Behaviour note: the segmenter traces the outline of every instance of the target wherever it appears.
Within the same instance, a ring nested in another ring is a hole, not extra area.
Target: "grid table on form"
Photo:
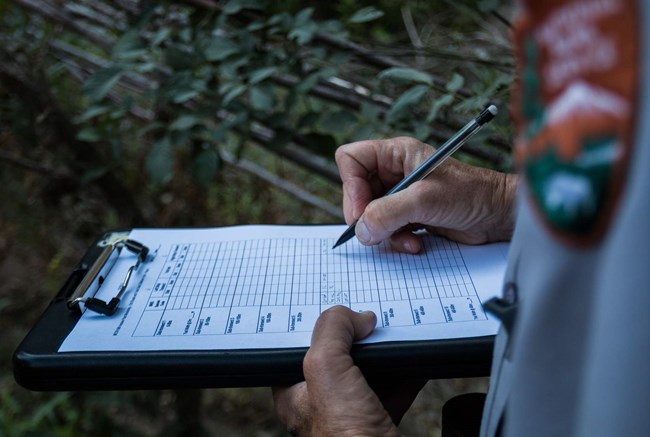
[[[133,334],[137,336],[220,335],[311,331],[318,315],[333,305],[345,305],[356,311],[372,310],[377,314],[382,327],[459,322],[487,319],[457,243],[433,236],[423,237],[424,251],[420,255],[400,254],[381,245],[370,248],[351,244],[332,250],[333,238],[288,238],[179,243],[160,248],[157,255],[165,260],[149,293],[148,301]]]

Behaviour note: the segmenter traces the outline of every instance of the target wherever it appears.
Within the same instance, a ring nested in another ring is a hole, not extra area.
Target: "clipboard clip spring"
[[[89,271],[84,280],[79,285],[66,305],[71,310],[79,309],[79,304],[84,303],[85,308],[104,315],[111,316],[116,312],[121,298],[127,288],[133,274],[147,258],[149,250],[146,246],[134,240],[129,239],[110,245],[105,248]],[[90,297],[84,296],[97,277],[98,289],[104,281],[118,258],[121,251],[124,247],[137,255],[137,260],[128,270],[117,294],[107,302],[94,296],[96,292]]]

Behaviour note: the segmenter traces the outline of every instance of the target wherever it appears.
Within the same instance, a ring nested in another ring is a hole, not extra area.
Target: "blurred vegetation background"
[[[342,222],[340,181],[332,158],[337,145],[357,140],[412,135],[433,145],[439,144],[489,103],[498,104],[501,115],[456,155],[473,164],[509,171],[511,135],[507,105],[513,64],[509,33],[511,6],[497,0],[349,1],[192,0],[173,2],[75,0],[0,0],[0,333],[0,435],[106,436],[121,435],[286,435],[273,413],[269,389],[52,393],[31,393],[16,385],[11,374],[11,354],[91,242],[104,229],[132,226],[182,227],[264,223],[291,224]],[[441,403],[458,392],[486,389],[486,378],[430,382],[400,427],[408,435],[437,435]]]

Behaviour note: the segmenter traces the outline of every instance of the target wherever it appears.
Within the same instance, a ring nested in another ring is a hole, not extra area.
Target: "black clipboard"
[[[307,348],[220,350],[69,352],[58,352],[60,346],[79,320],[81,313],[69,309],[70,297],[91,272],[105,249],[98,243],[110,237],[113,231],[101,236],[88,250],[61,289],[49,304],[13,355],[13,370],[16,381],[25,388],[40,391],[115,390],[185,388],[258,387],[289,385],[303,380],[302,363]],[[394,342],[354,345],[352,352],[353,358],[368,380],[396,381],[412,378],[430,379],[487,376],[490,370],[494,336],[441,340]]]

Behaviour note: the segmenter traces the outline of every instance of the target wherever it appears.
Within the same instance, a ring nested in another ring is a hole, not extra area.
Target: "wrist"
[[[490,228],[488,237],[489,241],[506,241],[511,239],[514,230],[515,222],[515,208],[517,187],[519,177],[515,174],[503,173],[497,172],[494,189],[492,191],[491,202],[491,209],[493,217],[491,221],[493,225]]]

